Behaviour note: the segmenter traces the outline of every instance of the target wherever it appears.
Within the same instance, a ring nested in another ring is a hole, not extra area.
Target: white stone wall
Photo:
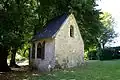
[[[84,45],[79,29],[75,19],[73,15],[71,14],[66,20],[56,35],[55,40],[55,53],[56,53],[55,55],[57,59],[59,64],[63,67],[72,67],[77,66],[84,62]],[[72,25],[74,29],[74,37],[70,37],[70,25]]]
[[[35,59],[32,59],[32,63],[34,68],[38,69],[38,71],[43,71],[41,72],[48,71],[49,71],[48,66],[52,66],[50,67],[53,68],[55,64],[55,52],[54,54],[55,48],[54,39],[49,39],[45,40],[41,40],[40,42],[45,41],[45,58],[43,60],[39,58],[37,58],[37,45],[39,41],[37,43],[36,41],[36,46]]]

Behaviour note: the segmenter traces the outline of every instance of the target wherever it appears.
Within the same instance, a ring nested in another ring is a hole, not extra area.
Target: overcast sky
[[[114,28],[117,33],[119,33],[119,37],[114,39],[114,43],[111,44],[111,46],[120,46],[120,0],[99,0],[98,2],[97,0],[98,6],[99,4],[98,8],[105,12],[107,12],[111,13],[116,23],[116,24],[115,28]]]

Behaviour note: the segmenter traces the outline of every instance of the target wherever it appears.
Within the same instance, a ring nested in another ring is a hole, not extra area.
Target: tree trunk
[[[11,57],[10,63],[10,67],[20,68],[19,67],[18,65],[17,65],[15,60],[17,49],[14,49],[10,52],[12,52]]]
[[[9,67],[7,63],[7,59],[8,53],[7,49],[4,49],[0,47],[0,72],[7,72],[11,70]]]
[[[105,46],[105,43],[102,43],[102,47],[104,50]]]

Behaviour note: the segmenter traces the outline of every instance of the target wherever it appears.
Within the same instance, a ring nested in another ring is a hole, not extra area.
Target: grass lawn
[[[120,80],[120,60],[115,60],[111,61],[89,61],[84,65],[79,68],[76,68],[64,70],[55,71],[50,73],[42,73],[36,74],[38,73],[32,73],[28,71],[26,72],[14,72],[13,74],[13,72],[10,74],[15,76],[10,80]],[[0,80],[2,80],[1,78]]]

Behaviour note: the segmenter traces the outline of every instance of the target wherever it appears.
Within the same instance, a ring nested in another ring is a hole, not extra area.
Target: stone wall
[[[45,40],[37,41],[36,44],[35,55],[35,59],[32,59],[31,62],[33,67],[39,71],[43,72],[48,71],[49,71],[49,68],[54,68],[55,64],[55,52],[54,54],[55,48],[54,39],[47,39]],[[45,41],[45,59],[41,60],[43,59],[37,58],[37,44],[40,42],[42,42]]]
[[[77,66],[84,62],[84,45],[79,29],[75,19],[73,15],[71,14],[66,20],[56,35],[55,40],[55,53],[56,59],[59,65],[60,63],[61,67],[65,68],[66,67],[72,67]],[[73,28],[74,32],[74,36],[72,37],[70,37],[70,26],[72,25],[74,29]]]

